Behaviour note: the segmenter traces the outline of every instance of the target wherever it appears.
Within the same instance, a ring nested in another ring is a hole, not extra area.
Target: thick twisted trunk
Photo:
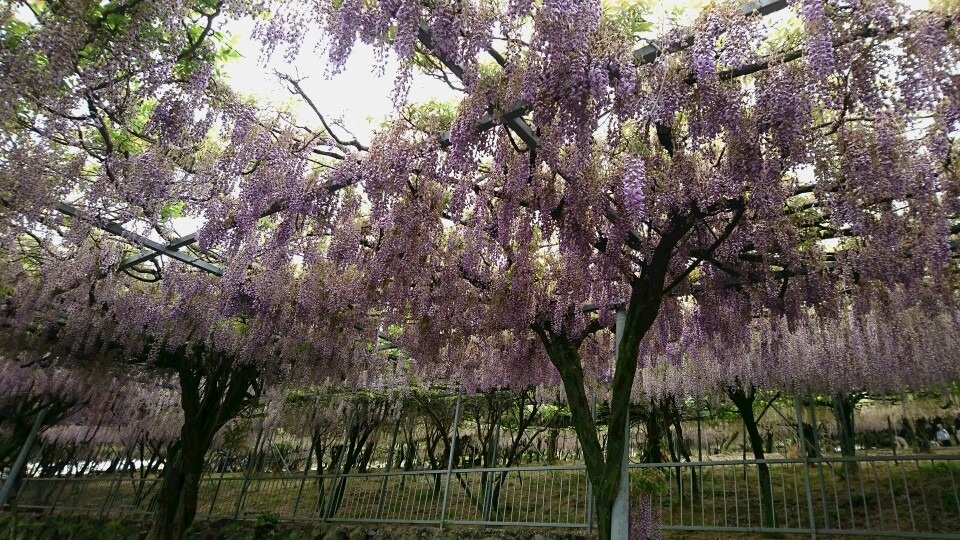
[[[601,540],[610,540],[615,519],[627,520],[627,516],[614,516],[613,507],[619,493],[628,445],[627,428],[630,398],[637,367],[640,342],[652,325],[659,311],[663,276],[654,274],[651,279],[634,281],[625,315],[623,329],[617,349],[615,369],[610,392],[610,410],[606,451],[600,445],[596,424],[592,418],[590,405],[585,386],[583,366],[578,351],[582,339],[573,340],[562,333],[556,333],[544,328],[535,328],[545,346],[552,363],[559,371],[570,409],[573,424],[582,448],[588,475],[592,485],[598,533]],[[627,530],[625,524],[617,530]]]
[[[855,442],[855,430],[854,415],[857,403],[862,399],[863,395],[858,393],[838,392],[832,396],[831,403],[831,408],[837,422],[839,444],[842,456],[849,457],[855,456],[856,449]]]
[[[644,418],[646,433],[646,438],[644,443],[643,460],[644,463],[661,463],[665,462],[662,450],[662,439],[663,437],[661,408],[658,404],[656,399],[652,398],[649,404],[650,406]]]
[[[204,458],[219,430],[259,398],[258,371],[252,366],[232,366],[227,359],[220,359],[213,367],[203,364],[177,368],[181,386],[181,402],[184,413],[184,423],[181,429],[180,440],[173,446],[170,457],[164,470],[161,489],[157,495],[152,537],[158,540],[172,540],[182,538],[196,516],[199,486],[203,471]]]
[[[675,248],[693,227],[696,208],[689,215],[681,213],[671,215],[669,226],[662,232],[660,240],[644,264],[641,273],[630,277],[630,295],[625,304],[625,312],[618,316],[618,327],[623,323],[616,349],[612,383],[610,387],[610,410],[606,451],[601,447],[585,386],[583,366],[578,348],[590,332],[598,330],[594,325],[581,335],[571,337],[565,330],[538,323],[532,328],[541,340],[552,363],[560,374],[576,432],[580,441],[589,478],[592,484],[600,540],[610,540],[613,529],[613,519],[625,521],[616,529],[626,532],[626,515],[614,517],[613,507],[620,490],[628,444],[627,429],[630,399],[637,369],[640,344],[658,316],[665,294],[694,270],[697,262],[666,283]],[[721,237],[707,252],[712,252],[733,231],[743,214],[746,205],[741,200],[730,207],[734,214]]]
[[[727,389],[728,394],[743,419],[744,426],[749,438],[752,451],[755,459],[759,461],[765,460],[763,440],[758,427],[758,421],[755,416],[753,407],[756,395],[753,386],[747,393],[742,386],[738,385]],[[774,501],[769,466],[764,462],[757,463],[763,518],[763,526],[771,528],[775,527]]]

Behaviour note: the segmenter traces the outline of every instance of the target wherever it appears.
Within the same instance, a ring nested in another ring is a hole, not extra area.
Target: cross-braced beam
[[[84,216],[83,212],[71,205],[61,202],[57,207],[58,211],[66,215],[80,219],[86,218],[104,231],[127,240],[135,244],[143,246],[151,250],[153,254],[150,258],[160,255],[164,255],[220,277],[224,270],[220,267],[202,259],[178,251],[178,248],[195,242],[195,234],[191,234],[168,243],[161,243],[125,229],[119,224],[113,221],[103,222]]]

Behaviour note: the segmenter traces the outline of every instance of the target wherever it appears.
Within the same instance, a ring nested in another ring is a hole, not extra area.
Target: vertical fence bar
[[[960,514],[960,492],[958,490],[956,482],[954,478],[954,469],[949,461],[947,464],[947,469],[950,479],[951,486],[952,490],[952,497],[953,501],[956,506],[956,511],[959,516]],[[958,433],[958,437],[960,437],[960,433]]]
[[[735,524],[738,528],[743,526],[740,521],[740,517],[739,502],[740,499],[738,489],[738,482],[739,474],[736,469],[736,465],[734,465],[733,469],[734,493]],[[746,468],[746,465],[743,466]]]
[[[817,539],[817,528],[813,504],[809,472],[809,459],[806,447],[806,439],[803,427],[803,418],[801,405],[799,396],[795,396],[795,411],[802,459],[804,483],[811,539]]]
[[[790,527],[790,514],[788,510],[787,501],[788,497],[785,470],[787,464],[781,464],[779,468],[780,471],[782,492],[783,506],[784,527]],[[796,485],[796,479],[794,475],[794,485]]]
[[[849,470],[845,469],[844,472],[844,482],[846,487],[848,508],[850,513],[851,525],[852,528],[856,528],[856,517],[854,513],[854,508],[852,496],[852,488],[850,482],[850,477],[854,468],[859,464],[853,462]],[[839,510],[838,515],[839,517]]]
[[[910,518],[911,530],[917,532],[916,521],[913,508],[913,503],[911,499],[909,487],[903,471],[904,467],[898,467],[901,477],[907,502],[908,514]],[[895,491],[891,492],[895,495]],[[888,464],[888,470],[890,468]],[[893,473],[891,472],[891,478]]]
[[[859,468],[857,476],[859,481],[860,491],[860,496],[863,503],[865,526],[868,530],[871,526],[870,516],[867,501],[867,494],[865,486],[863,480],[863,475],[862,467]],[[864,464],[864,467],[868,466],[870,464]]]
[[[926,493],[924,489],[924,484],[921,480],[920,487],[920,496],[923,509],[927,524],[927,530],[932,530],[933,526],[931,521],[930,514],[927,502]],[[918,459],[916,463],[918,478],[923,478],[923,472]],[[934,468],[934,462],[930,461],[931,468]],[[907,487],[907,491],[909,494],[909,487]],[[901,471],[903,473],[902,468]],[[941,506],[942,508],[942,501]]]
[[[440,526],[441,530],[444,528],[446,519],[449,500],[450,484],[453,466],[453,460],[456,450],[462,402],[462,388],[458,386],[458,390],[455,409],[454,428],[452,439],[450,452],[448,458],[448,465],[446,473],[445,486],[440,518]]]

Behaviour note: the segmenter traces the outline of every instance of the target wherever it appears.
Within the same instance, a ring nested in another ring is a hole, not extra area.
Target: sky
[[[254,97],[261,103],[276,106],[290,106],[305,123],[316,126],[320,122],[307,105],[288,92],[275,75],[275,71],[303,79],[300,84],[328,120],[340,118],[362,143],[367,143],[382,120],[392,114],[394,106],[390,97],[396,76],[397,66],[391,51],[383,74],[377,74],[375,67],[377,61],[372,47],[357,43],[341,73],[332,77],[327,76],[328,65],[324,52],[315,52],[307,47],[293,63],[287,63],[279,53],[265,62],[261,57],[260,44],[249,38],[253,28],[253,22],[247,19],[229,23],[224,29],[238,38],[234,47],[242,57],[231,61],[224,70],[229,78],[229,84],[237,91]],[[409,96],[410,102],[419,102],[431,98],[443,101],[457,101],[463,96],[440,81],[421,74],[415,75]],[[318,30],[311,39],[317,39]]]

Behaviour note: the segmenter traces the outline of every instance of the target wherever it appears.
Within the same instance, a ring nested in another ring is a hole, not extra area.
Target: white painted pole
[[[629,447],[630,435],[629,428],[630,424],[629,417],[629,404],[624,428],[625,446],[622,459],[620,485],[612,510],[611,540],[629,540],[629,473],[628,469],[629,461]],[[621,306],[616,313],[615,340],[615,352],[619,355],[619,348],[624,329],[626,316],[625,311]]]

